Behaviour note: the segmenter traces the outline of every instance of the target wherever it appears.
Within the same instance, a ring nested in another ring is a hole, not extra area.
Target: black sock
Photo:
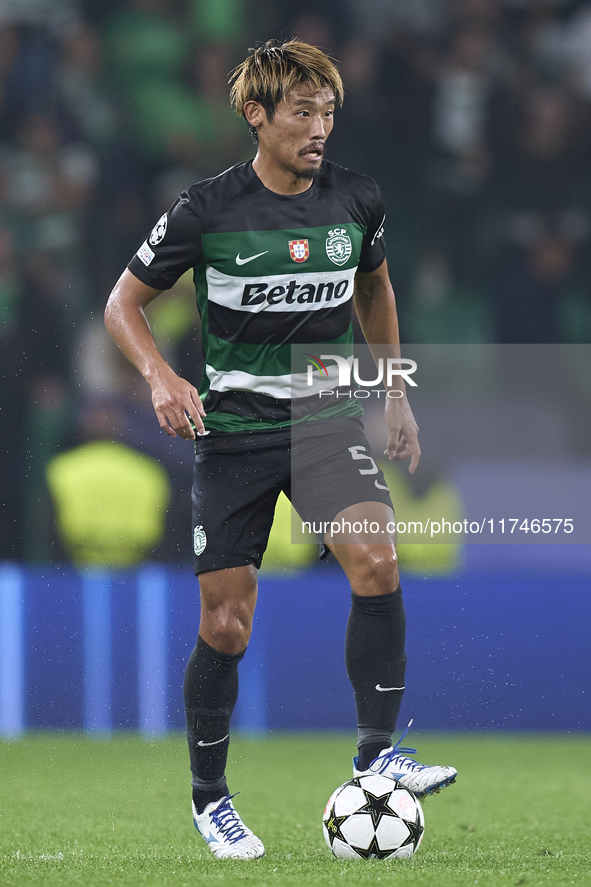
[[[358,759],[357,768],[361,771],[367,770],[374,759],[386,748],[390,745],[390,741],[386,742],[370,743],[360,745],[358,751]]]
[[[197,813],[202,814],[206,806],[211,803],[219,800],[229,794],[225,778],[219,788],[211,789],[205,789],[193,788],[192,795],[192,799]]]
[[[208,796],[213,792],[219,798],[228,793],[224,775],[229,743],[230,718],[238,695],[238,664],[246,651],[236,654],[224,654],[211,647],[199,636],[196,646],[192,652],[186,667],[184,683],[184,698],[191,769],[193,776],[194,799],[201,807],[218,798]],[[209,800],[203,803],[204,797],[206,792]]]
[[[358,724],[358,744],[363,759],[369,752],[363,746],[380,745],[379,751],[391,744],[391,735],[394,730],[403,695],[406,658],[404,649],[406,622],[400,586],[395,592],[386,595],[365,597],[352,594],[352,604],[346,632],[345,657],[348,675],[354,690]]]

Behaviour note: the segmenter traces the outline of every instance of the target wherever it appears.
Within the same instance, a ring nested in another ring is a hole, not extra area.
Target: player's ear
[[[253,100],[249,100],[244,104],[243,109],[244,116],[248,124],[256,128],[262,123],[265,113],[261,104]]]

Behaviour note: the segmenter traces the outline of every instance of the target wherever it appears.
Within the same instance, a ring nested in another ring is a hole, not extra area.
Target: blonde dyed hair
[[[244,116],[244,105],[249,101],[255,101],[261,104],[269,121],[273,120],[277,106],[295,87],[302,83],[310,83],[319,90],[328,87],[333,91],[337,105],[342,106],[344,94],[343,83],[334,61],[320,49],[296,39],[284,43],[274,40],[268,41],[259,47],[250,50],[251,54],[230,75],[231,90],[230,95],[231,102],[239,116]]]

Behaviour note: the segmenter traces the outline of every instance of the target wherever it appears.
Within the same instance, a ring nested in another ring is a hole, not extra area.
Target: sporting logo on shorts
[[[194,528],[193,537],[194,554],[198,557],[204,552],[207,544],[207,537],[202,525],[199,525]]]
[[[328,232],[328,236],[326,240],[326,251],[329,259],[336,265],[341,266],[345,264],[351,256],[352,252],[352,244],[351,239],[345,228],[336,228]]]
[[[297,263],[305,262],[309,256],[309,241],[305,239],[303,240],[297,240],[289,241],[289,251],[291,259]]]
[[[149,237],[149,243],[154,246],[159,244],[163,239],[166,233],[167,227],[167,213],[165,213],[159,220],[154,227]]]

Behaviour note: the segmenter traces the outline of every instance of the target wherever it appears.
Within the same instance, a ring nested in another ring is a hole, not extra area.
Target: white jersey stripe
[[[236,390],[242,390],[270,396],[278,399],[291,397],[291,374],[287,374],[271,376],[263,376],[253,375],[239,370],[219,371],[207,364],[205,369],[210,385],[210,390],[221,392]]]
[[[271,375],[254,375],[240,370],[219,371],[210,365],[206,365],[205,371],[210,384],[210,390],[221,392],[236,390],[242,390],[266,395],[278,399],[300,398],[304,397],[317,396],[321,389],[327,390],[337,388],[339,380],[338,366],[327,367],[329,374],[327,378],[324,373],[320,379],[317,372]]]

